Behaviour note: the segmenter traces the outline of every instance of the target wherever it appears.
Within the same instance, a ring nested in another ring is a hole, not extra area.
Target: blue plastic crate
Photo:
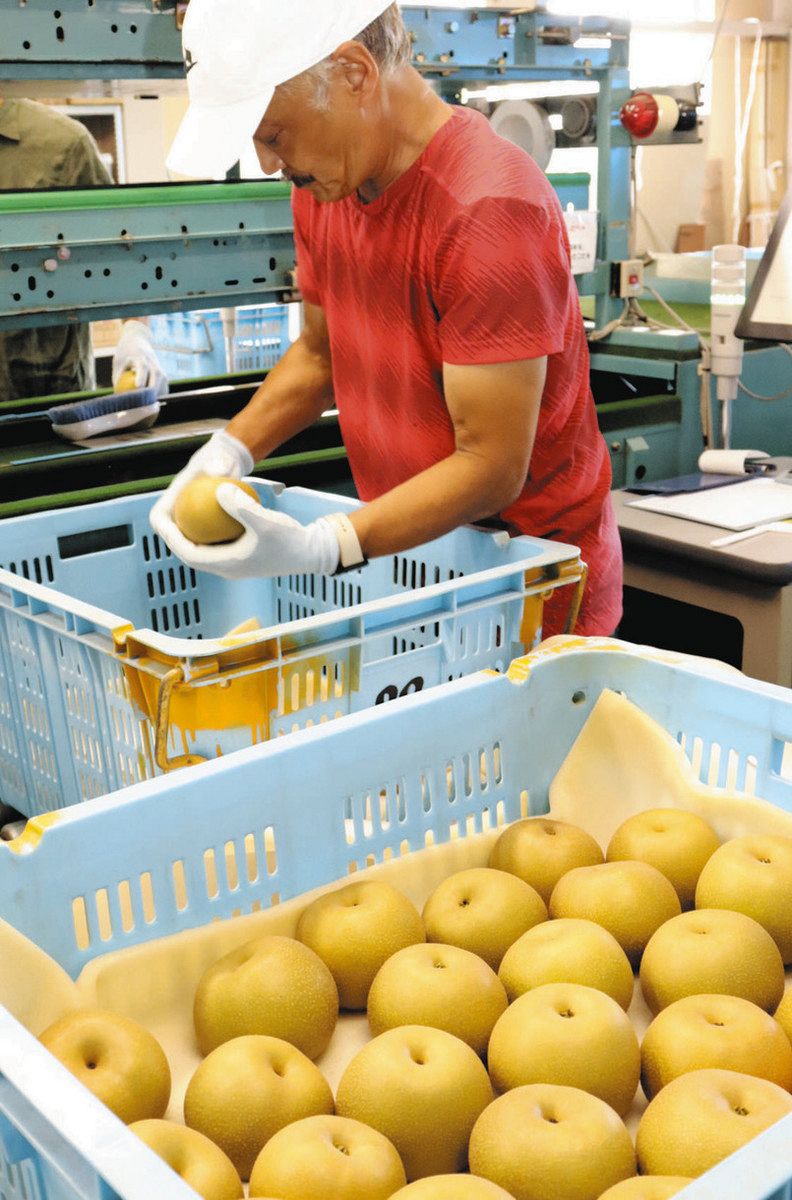
[[[558,587],[581,581],[584,569],[576,548],[538,539],[509,537],[463,528],[414,551],[379,559],[338,579],[305,575],[233,582],[189,570],[153,534],[148,521],[153,496],[135,497],[9,520],[0,524],[0,614],[0,798],[29,817],[119,789],[168,770],[220,755],[488,667],[501,669],[533,643],[541,623],[542,597]],[[265,505],[306,523],[335,510],[353,511],[357,501],[254,480]],[[262,628],[231,642],[223,634],[252,617]]]
[[[49,953],[75,978],[86,962],[102,954],[266,906],[344,877],[351,869],[484,830],[548,808],[548,788],[604,687],[619,690],[677,738],[696,748],[697,771],[704,782],[717,761],[719,785],[725,784],[728,758],[736,784],[792,812],[792,782],[782,774],[783,752],[792,741],[792,692],[697,663],[616,643],[576,640],[563,652],[542,650],[506,675],[479,674],[210,764],[69,809],[29,832],[17,852],[0,843],[0,914]],[[0,1007],[0,1181],[25,1168],[40,1189],[9,1191],[13,1200],[117,1200],[187,1200],[183,1183],[162,1177],[160,1163],[57,1063],[47,1058],[37,1041]],[[686,1200],[788,1200],[792,1192],[792,1116],[782,1121],[679,1194]],[[258,871],[213,872],[211,883],[205,868],[206,854],[222,863],[230,845],[238,862],[245,862],[251,837],[256,845]],[[176,888],[176,862],[186,883],[186,897]],[[266,860],[265,843],[276,849],[277,866]],[[133,918],[121,911],[123,889]]]
[[[232,372],[250,371],[273,368],[289,347],[289,311],[287,305],[256,305],[236,308],[236,332],[233,342],[233,361],[227,362],[227,351],[220,309],[159,314],[149,317],[149,326],[161,365],[169,379],[200,378]]]

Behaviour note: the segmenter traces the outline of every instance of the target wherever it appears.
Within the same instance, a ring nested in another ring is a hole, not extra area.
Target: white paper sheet
[[[670,496],[649,496],[629,503],[631,507],[736,531],[746,530],[767,522],[792,518],[792,487],[767,478],[753,478],[746,481],[710,490]]]

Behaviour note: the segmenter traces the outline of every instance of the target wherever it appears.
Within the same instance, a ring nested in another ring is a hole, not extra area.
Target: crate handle
[[[131,524],[124,524],[100,529],[88,530],[72,534],[62,535],[57,538],[58,553],[62,561],[114,549],[132,546],[134,540]]]
[[[581,575],[575,586],[573,593],[569,611],[565,628],[565,634],[573,634],[578,620],[588,576],[588,566],[586,562],[581,562]]]
[[[170,722],[170,702],[172,694],[177,685],[185,681],[182,667],[176,666],[162,678],[157,695],[155,737],[155,760],[159,768],[165,772],[199,764],[207,761],[205,757],[190,753],[168,758],[168,738]]]

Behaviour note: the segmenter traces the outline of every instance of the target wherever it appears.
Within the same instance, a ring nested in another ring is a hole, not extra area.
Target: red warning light
[[[620,120],[625,129],[635,138],[639,139],[646,138],[652,135],[657,127],[660,115],[658,103],[654,95],[646,92],[636,92],[623,106],[620,113]]]

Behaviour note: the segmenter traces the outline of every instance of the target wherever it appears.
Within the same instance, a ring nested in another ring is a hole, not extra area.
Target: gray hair
[[[388,8],[353,39],[364,45],[374,59],[383,75],[389,75],[410,63],[412,56],[411,41],[398,4],[392,2]],[[328,103],[330,74],[335,64],[328,58],[304,73],[303,78],[312,85],[312,103],[319,109],[325,109]]]

